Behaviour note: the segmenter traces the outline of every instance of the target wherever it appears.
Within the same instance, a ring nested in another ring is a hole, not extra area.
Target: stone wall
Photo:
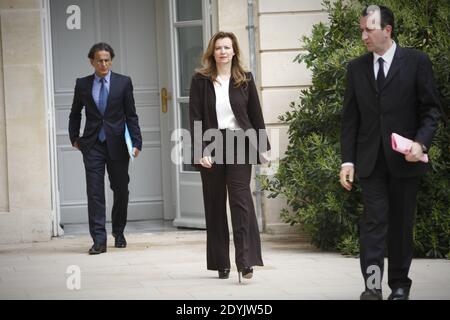
[[[276,0],[258,0],[259,40],[260,46],[259,59],[261,66],[261,90],[262,104],[265,120],[269,131],[276,130],[279,135],[279,153],[282,158],[288,144],[287,126],[280,124],[278,118],[282,114],[289,110],[290,101],[299,102],[300,90],[308,87],[311,83],[311,74],[304,64],[293,63],[294,58],[304,50],[301,40],[302,36],[310,34],[313,24],[327,21],[327,15],[323,10],[320,0]],[[298,227],[293,228],[280,221],[279,213],[282,208],[287,207],[286,202],[281,199],[264,199],[264,205],[266,216],[266,232],[273,233],[281,233],[298,232]]]
[[[48,136],[47,131],[47,107],[45,103],[45,75],[43,37],[41,18],[41,2],[37,0],[9,1],[2,0],[0,5],[1,50],[0,101],[0,212],[0,243],[42,241],[49,240],[51,236],[51,198]]]

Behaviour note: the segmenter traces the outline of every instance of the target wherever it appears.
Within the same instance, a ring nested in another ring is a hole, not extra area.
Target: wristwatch
[[[422,148],[422,152],[425,153],[427,153],[427,149],[425,145],[420,143],[418,144],[420,144]]]

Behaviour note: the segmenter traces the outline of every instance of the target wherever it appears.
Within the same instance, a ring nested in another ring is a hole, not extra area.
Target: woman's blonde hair
[[[246,72],[243,67],[241,63],[240,56],[240,50],[236,36],[232,32],[228,32],[218,31],[210,40],[208,46],[201,59],[202,67],[195,70],[197,72],[207,77],[211,78],[214,83],[217,78],[217,68],[215,58],[214,59],[215,44],[217,40],[225,38],[230,38],[232,42],[233,50],[235,54],[232,59],[231,76],[233,79],[236,87],[238,87],[245,83],[249,81],[246,76]]]

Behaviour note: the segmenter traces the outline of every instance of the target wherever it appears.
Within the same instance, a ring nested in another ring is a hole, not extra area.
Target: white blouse
[[[227,129],[236,130],[240,128],[232,110],[229,98],[229,90],[230,80],[223,80],[218,76],[214,84],[215,93],[216,97],[216,110],[218,125],[218,129]]]

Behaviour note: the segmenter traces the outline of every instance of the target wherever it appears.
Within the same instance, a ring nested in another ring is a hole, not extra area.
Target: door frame
[[[163,220],[171,220],[175,219],[176,209],[176,200],[175,193],[176,185],[172,175],[171,154],[172,145],[171,138],[171,132],[173,129],[171,126],[171,119],[175,111],[174,101],[173,97],[174,91],[173,82],[174,67],[170,58],[167,54],[171,48],[171,40],[172,38],[170,26],[170,5],[168,0],[155,0],[155,5],[157,14],[156,19],[157,37],[156,41],[157,45],[158,74],[160,105],[160,121],[161,143],[162,182],[163,205],[164,209],[163,216]],[[169,95],[167,103],[167,109],[166,113],[162,112],[161,90],[164,88],[167,89]]]
[[[51,186],[51,213],[52,235],[55,237],[64,235],[64,231],[61,227],[60,202],[59,196],[58,181],[57,147],[56,138],[56,120],[55,113],[54,90],[53,63],[52,48],[51,23],[50,0],[41,0],[41,20],[42,38],[44,50],[44,72],[45,90],[44,97],[47,110],[47,132],[49,147],[50,184]]]
[[[50,0],[40,0],[41,17],[42,37],[44,52],[45,103],[47,110],[47,134],[49,146],[49,160],[51,188],[51,214],[52,236],[60,236],[64,235],[64,231],[61,227],[61,220],[58,169],[57,154],[56,131],[56,123],[54,93],[53,60],[52,49],[51,23]],[[157,37],[156,41],[158,56],[157,58],[159,67],[158,73],[159,89],[165,87],[172,92],[172,68],[167,57],[167,51],[170,46],[170,20],[168,4],[166,0],[155,0],[155,7],[157,12],[164,13],[156,15]],[[160,112],[161,141],[162,188],[163,200],[163,220],[173,220],[175,217],[175,202],[172,195],[173,185],[173,180],[171,176],[171,170],[170,153],[171,149],[170,138],[170,131],[165,129],[169,128],[169,111],[166,115]],[[173,111],[173,105],[168,109]],[[167,78],[163,77],[167,73]]]

